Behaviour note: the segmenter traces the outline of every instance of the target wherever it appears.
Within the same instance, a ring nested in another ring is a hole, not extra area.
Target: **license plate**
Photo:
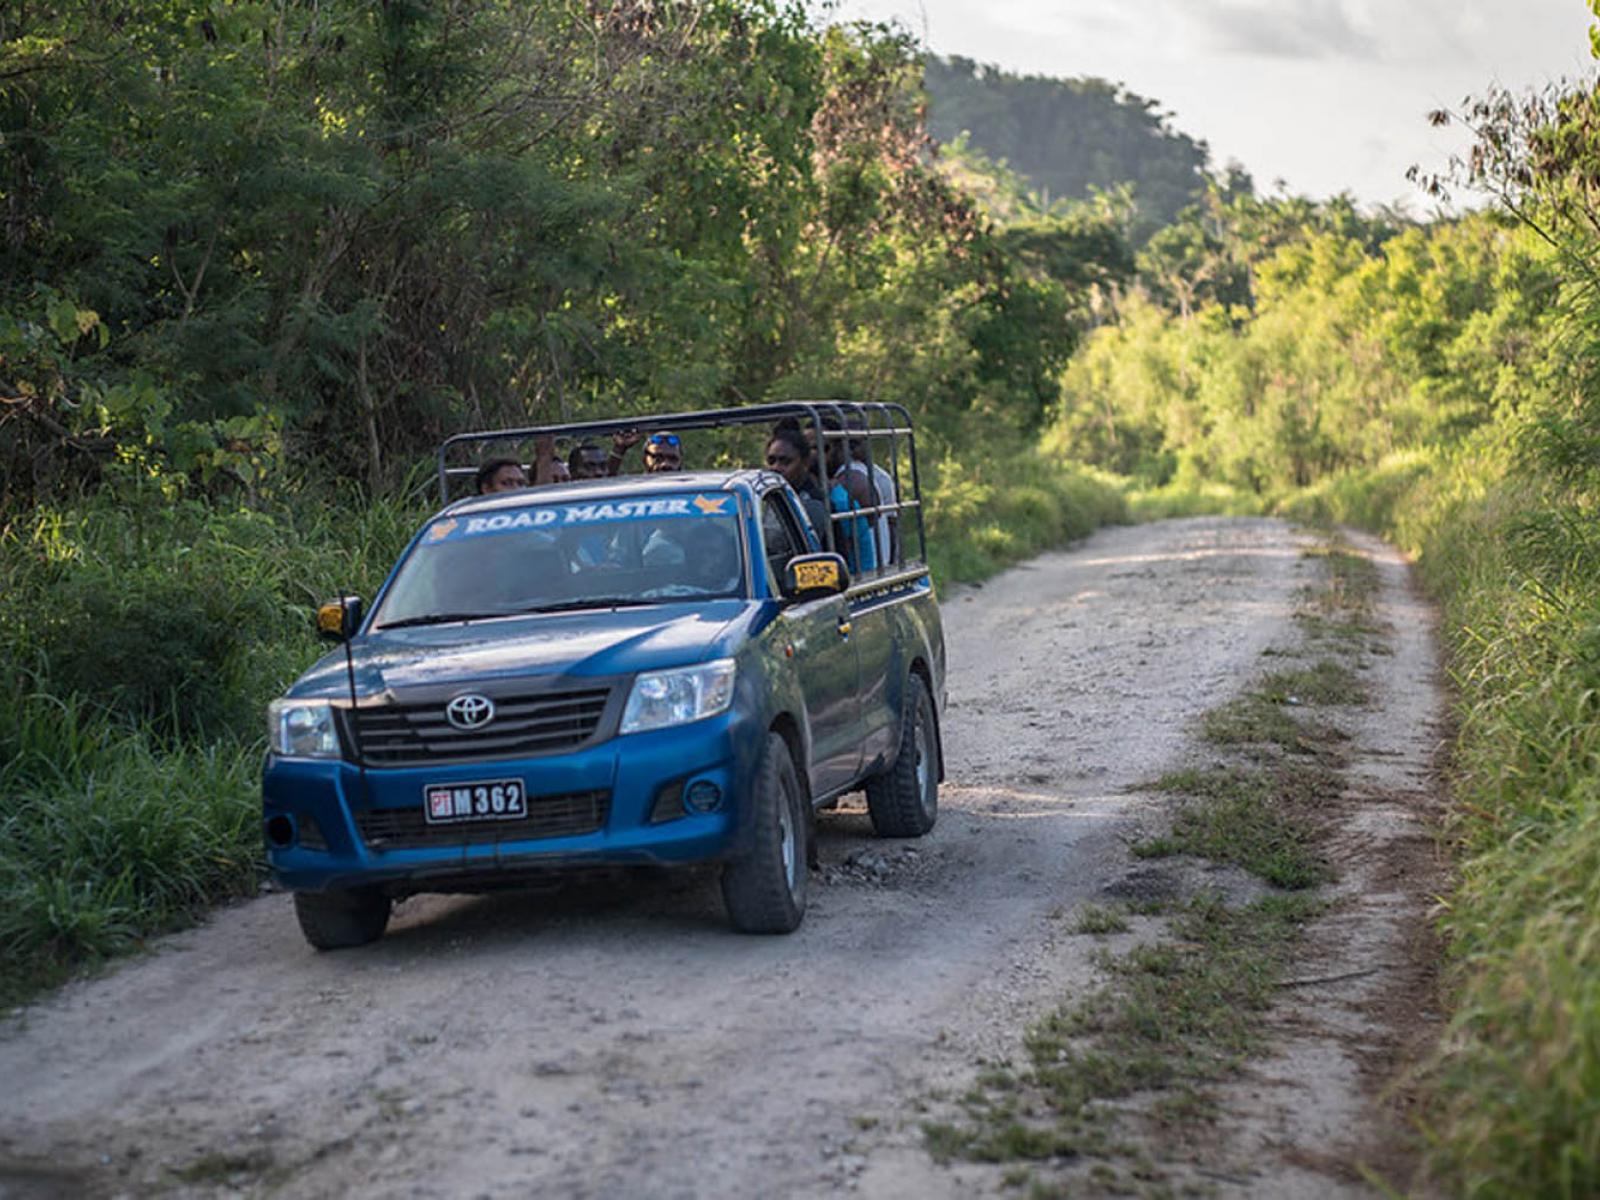
[[[469,823],[521,819],[527,816],[526,797],[522,781],[517,779],[498,780],[426,786],[424,807],[427,823],[432,824]]]

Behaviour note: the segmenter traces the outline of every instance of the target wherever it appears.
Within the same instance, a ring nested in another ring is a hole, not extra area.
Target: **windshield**
[[[434,519],[402,564],[374,620],[374,629],[496,617],[533,612],[638,605],[743,595],[744,573],[736,498],[728,492],[660,495],[602,502],[535,504],[478,515]]]

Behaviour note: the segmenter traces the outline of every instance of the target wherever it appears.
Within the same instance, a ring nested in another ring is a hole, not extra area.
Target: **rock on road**
[[[1296,590],[1313,578],[1303,538],[1278,521],[1205,518],[1112,529],[943,600],[950,654],[946,779],[937,829],[919,842],[874,841],[858,808],[822,818],[821,867],[804,927],[787,938],[740,937],[726,930],[713,878],[704,875],[589,886],[560,894],[414,899],[401,906],[385,940],[363,950],[319,956],[301,941],[287,896],[273,894],[229,910],[101,978],[75,984],[0,1028],[0,1196],[268,1193],[298,1196],[676,1196],[965,1194],[959,1174],[932,1165],[916,1146],[911,1101],[928,1088],[969,1078],[976,1058],[1013,1046],[1021,1026],[1089,980],[1088,948],[1059,919],[1126,869],[1125,843],[1155,803],[1136,789],[1178,760],[1197,714],[1231,696],[1258,671],[1261,651],[1287,637]]]

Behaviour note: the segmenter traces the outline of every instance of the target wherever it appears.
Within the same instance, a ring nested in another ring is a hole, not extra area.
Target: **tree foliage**
[[[1395,451],[1457,441],[1509,411],[1520,411],[1537,395],[1552,332],[1559,268],[1534,238],[1500,215],[1484,214],[1420,227],[1388,213],[1362,214],[1344,197],[1321,203],[1213,194],[1150,242],[1139,255],[1140,281],[1123,303],[1121,324],[1098,330],[1066,373],[1052,444],[1088,460],[1157,484],[1174,479],[1211,480],[1262,494],[1280,494],[1355,468],[1371,467]]]
[[[395,485],[419,450],[464,427],[748,400],[828,385],[862,397],[910,398],[934,414],[999,413],[1017,427],[1038,419],[1078,326],[1083,279],[1018,263],[987,217],[936,168],[922,120],[921,59],[905,36],[871,23],[820,29],[794,0],[516,4],[495,0],[309,6],[281,0],[148,0],[131,4],[29,3],[0,14],[0,380],[7,494],[14,506],[53,489],[135,479],[251,496],[285,483],[282,469],[357,477],[374,493]]]

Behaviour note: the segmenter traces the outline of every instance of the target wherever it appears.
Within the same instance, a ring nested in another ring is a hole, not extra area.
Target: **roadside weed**
[[[1344,663],[1323,657],[1307,669],[1277,673],[1268,677],[1260,686],[1261,694],[1270,702],[1281,705],[1326,705],[1357,706],[1367,702],[1366,690],[1357,672]]]
[[[1134,854],[1148,858],[1187,854],[1239,866],[1279,888],[1300,889],[1316,886],[1331,876],[1317,848],[1318,824],[1312,811],[1315,802],[1335,797],[1340,786],[1336,774],[1310,767],[1302,769],[1236,768],[1190,769],[1169,774],[1156,783],[1158,789],[1184,795],[1168,834],[1134,845]]]
[[[1120,908],[1088,904],[1080,908],[1074,927],[1075,932],[1082,934],[1103,935],[1127,932],[1130,927],[1125,912]]]

